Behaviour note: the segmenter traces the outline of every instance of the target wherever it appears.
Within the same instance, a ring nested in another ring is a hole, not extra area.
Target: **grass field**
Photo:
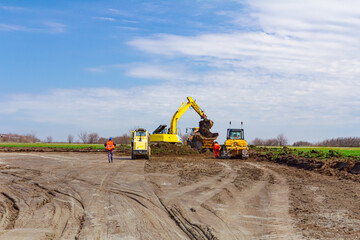
[[[104,145],[102,144],[83,144],[75,143],[71,144],[65,143],[0,143],[0,147],[4,147],[25,148],[55,148],[76,149],[85,149],[89,148],[94,149],[105,149]],[[129,149],[131,145],[120,144],[122,145],[116,145],[122,149]]]
[[[303,157],[310,158],[314,158],[312,157],[318,158],[339,157],[355,157],[359,159],[360,159],[360,148],[358,147],[298,147],[288,146],[289,149],[296,150],[292,153]],[[275,147],[267,146],[269,147],[264,147],[278,154],[283,151],[283,147]]]
[[[360,148],[358,147],[288,147],[294,149],[295,149],[299,151],[307,152],[316,151],[321,151],[325,153],[327,153],[331,150],[339,152],[344,156],[353,156],[360,157]]]

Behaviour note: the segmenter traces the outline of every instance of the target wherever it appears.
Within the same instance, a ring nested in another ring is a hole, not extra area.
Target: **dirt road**
[[[0,239],[244,239],[360,239],[360,183],[339,179],[275,164],[252,161],[215,161],[207,157],[168,157],[154,158],[150,161],[132,160],[126,157],[116,157],[113,164],[107,164],[105,154],[90,153],[0,153]]]

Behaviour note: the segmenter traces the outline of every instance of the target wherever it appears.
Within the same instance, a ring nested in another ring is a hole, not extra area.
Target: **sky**
[[[59,1],[37,0],[0,0],[0,133],[34,134],[43,141],[50,135],[56,141],[66,141],[68,134],[76,136],[81,132],[96,133],[104,137],[122,135],[137,127],[145,127],[151,132],[160,124],[170,125],[171,117],[190,95],[214,122],[212,131],[220,134],[219,140],[223,142],[230,120],[234,129],[244,122],[245,136],[249,142],[257,137],[264,139],[273,138],[283,133],[291,143],[299,140],[314,142],[340,137],[360,137],[360,2],[353,0],[344,1],[328,0],[309,1],[261,0],[185,0],[179,1],[101,0],[67,0]],[[197,127],[200,117],[190,108],[177,123],[182,135],[187,127]]]

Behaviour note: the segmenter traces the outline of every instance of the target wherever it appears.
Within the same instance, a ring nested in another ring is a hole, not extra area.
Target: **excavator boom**
[[[177,134],[177,123],[178,121],[185,112],[191,107],[197,112],[202,119],[206,119],[207,117],[202,109],[198,105],[191,97],[187,97],[188,102],[183,102],[181,106],[173,116],[171,122],[169,133],[172,134]]]
[[[202,137],[209,138],[213,138],[212,142],[218,135],[219,133],[213,134],[208,130],[212,127],[213,123],[212,121],[207,119],[207,117],[204,112],[200,107],[191,97],[187,97],[188,102],[183,102],[179,109],[176,111],[171,120],[170,128],[166,132],[166,125],[160,125],[153,133],[150,137],[150,142],[161,142],[178,143],[182,143],[182,138],[178,135],[177,126],[178,121],[181,117],[190,107],[194,109],[198,114],[202,120],[199,124],[199,129],[200,141],[205,141]]]

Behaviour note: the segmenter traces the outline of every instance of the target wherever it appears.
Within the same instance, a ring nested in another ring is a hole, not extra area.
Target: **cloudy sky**
[[[214,122],[213,132],[220,132],[220,140],[224,139],[229,120],[237,128],[243,120],[247,139],[275,137],[281,133],[288,137],[290,143],[300,140],[315,142],[328,138],[354,136],[360,136],[360,1],[310,0],[293,1],[279,0],[264,1],[254,0],[198,0],[168,1],[114,0],[94,1],[0,0],[0,133],[34,133],[42,140],[51,135],[56,141],[65,141],[68,134],[77,135],[80,131],[95,132],[104,137],[121,135],[138,126],[144,127],[152,131],[160,124],[170,124],[171,117],[188,95],[192,96]],[[180,130],[185,134],[185,128],[196,126],[200,117],[192,110],[188,110],[179,121]]]

